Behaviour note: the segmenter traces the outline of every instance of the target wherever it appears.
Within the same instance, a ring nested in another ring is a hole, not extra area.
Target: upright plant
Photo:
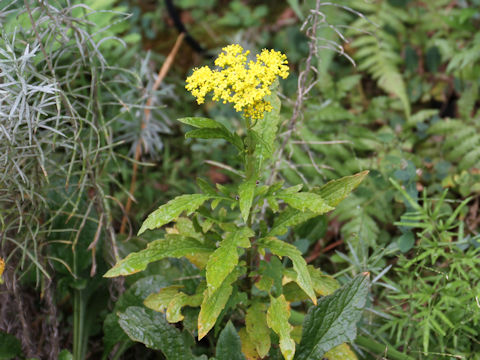
[[[165,237],[150,243],[145,250],[129,254],[106,273],[106,277],[126,276],[144,270],[148,264],[169,257],[187,259],[199,269],[199,276],[192,289],[174,284],[148,296],[143,303],[147,308],[166,314],[166,321],[174,324],[183,320],[185,331],[191,330],[200,340],[208,336],[211,345],[216,339],[216,358],[255,359],[288,359],[357,358],[345,343],[356,337],[356,324],[360,318],[368,290],[368,273],[358,276],[340,289],[336,280],[306,263],[298,249],[281,238],[290,228],[334,209],[336,205],[361,183],[367,172],[345,177],[302,192],[302,184],[286,187],[281,180],[267,185],[265,180],[274,152],[280,120],[280,101],[276,93],[278,77],[287,78],[288,70],[286,56],[274,50],[263,50],[254,61],[247,61],[248,54],[238,44],[225,47],[215,61],[216,69],[205,67],[196,70],[187,80],[187,87],[201,104],[208,93],[213,92],[213,100],[231,103],[242,116],[245,128],[242,133],[231,132],[221,123],[209,118],[189,117],[178,120],[195,128],[186,134],[187,138],[222,138],[234,145],[244,166],[236,171],[239,180],[233,184],[212,186],[202,178],[196,181],[202,193],[179,196],[158,208],[144,222],[138,234],[167,225]],[[130,338],[162,351],[168,359],[195,359],[185,335],[166,323],[162,315],[141,307],[131,306],[119,315],[119,323]],[[186,315],[186,307],[197,309]],[[192,315],[196,326],[191,328]]]

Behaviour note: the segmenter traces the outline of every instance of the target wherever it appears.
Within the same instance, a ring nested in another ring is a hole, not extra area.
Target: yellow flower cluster
[[[235,44],[224,47],[214,63],[222,70],[212,70],[206,66],[195,69],[192,75],[186,79],[186,89],[192,93],[197,99],[197,104],[202,104],[207,94],[213,91],[213,100],[225,103],[233,103],[236,111],[243,111],[245,116],[253,120],[262,118],[264,113],[272,110],[271,104],[263,99],[271,93],[270,87],[278,76],[285,78],[289,75],[286,56],[274,50],[264,50],[256,57],[256,61],[249,61],[247,66],[247,57],[250,51],[246,51],[239,45]]]
[[[5,265],[5,264],[4,260],[0,257],[0,284],[4,283],[3,282],[2,276],[4,271]]]

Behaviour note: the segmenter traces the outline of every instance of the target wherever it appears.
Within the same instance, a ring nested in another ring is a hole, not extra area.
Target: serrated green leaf
[[[258,141],[256,146],[255,153],[262,161],[269,159],[273,156],[274,148],[274,144],[280,120],[280,110],[281,102],[275,91],[272,91],[272,94],[266,97],[266,100],[270,102],[272,106],[272,112],[265,112],[263,119],[258,119],[252,129],[262,141]]]
[[[274,237],[266,237],[258,240],[258,244],[269,249],[274,254],[281,257],[286,256],[292,260],[293,268],[297,275],[295,281],[316,305],[317,301],[313,288],[312,281],[306,263],[299,250],[294,246],[278,239]]]
[[[267,235],[272,236],[283,235],[288,231],[288,227],[294,226],[302,223],[318,215],[308,210],[303,212],[293,208],[288,208],[277,216],[270,230]]]
[[[335,180],[333,180],[322,186],[319,189],[311,190],[322,197],[331,207],[335,207],[356,188],[357,188],[364,178],[368,175],[369,171],[364,171],[354,175],[345,177]]]
[[[198,128],[221,128],[224,126],[223,125],[214,120],[209,118],[199,117],[184,117],[186,118],[182,118],[176,119],[179,121],[185,124]]]
[[[358,359],[356,355],[355,354],[346,343],[343,343],[327,352],[323,357],[324,359],[331,360],[356,360]]]
[[[256,182],[256,178],[252,178],[245,181],[240,184],[238,189],[239,201],[239,205],[243,220],[247,223],[255,192]]]
[[[241,247],[246,248],[250,247],[250,243],[249,238],[255,234],[251,229],[245,227],[239,229],[233,233],[229,233],[221,243],[219,248],[217,248],[210,256],[206,268],[207,290],[211,293],[217,290],[222,284],[225,279],[235,268],[238,263],[238,254],[237,247]]]
[[[231,272],[219,287],[216,292],[210,293],[207,288],[204,293],[204,297],[198,318],[198,340],[202,339],[212,328],[215,324],[218,317],[227,303],[232,293],[233,288],[231,285],[237,278],[238,274],[235,272]]]
[[[316,215],[320,215],[329,211],[335,209],[329,205],[321,196],[314,193],[306,192],[302,192],[300,193],[281,193],[276,195],[276,197],[282,200],[289,205],[294,208],[303,212],[309,210],[315,213]]]
[[[119,313],[119,323],[122,328],[133,341],[140,342],[149,348],[161,351],[168,360],[191,360],[195,359],[191,352],[190,348],[186,345],[183,337],[179,330],[166,321],[164,315],[141,307],[134,306],[128,307],[124,313]]]
[[[284,296],[280,295],[278,298],[270,297],[271,302],[267,312],[267,325],[279,336],[281,352],[286,360],[292,360],[295,353],[295,343],[290,334],[293,328],[288,321],[290,317],[290,308]]]
[[[120,261],[103,276],[106,277],[113,277],[130,275],[146,269],[147,265],[152,262],[168,257],[180,258],[188,255],[203,254],[211,254],[214,250],[211,246],[204,244],[193,238],[186,237],[181,235],[171,234],[164,239],[154,241],[148,245],[146,249],[134,253],[130,253],[127,257]]]
[[[265,314],[264,304],[257,302],[248,308],[245,320],[246,324],[246,331],[258,354],[261,358],[265,357],[268,353],[270,349],[271,345],[270,335],[270,331],[267,324],[266,313]]]
[[[170,302],[179,292],[179,290],[184,287],[181,285],[173,285],[161,289],[158,293],[154,293],[149,295],[143,302],[145,306],[155,311],[160,312],[164,312]]]
[[[242,352],[240,337],[230,320],[220,334],[217,344],[216,353],[216,358],[219,360],[246,360]]]
[[[196,180],[197,184],[200,188],[206,195],[210,195],[215,196],[217,195],[217,193],[214,187],[210,185],[207,181],[201,178],[197,178]]]
[[[366,302],[369,286],[368,273],[358,276],[331,295],[321,298],[317,306],[310,308],[304,320],[302,338],[297,351],[296,360],[321,360],[326,352],[343,343],[354,340],[356,336],[356,324],[359,320]]]
[[[196,210],[206,201],[212,197],[210,195],[198,194],[192,194],[188,195],[184,195],[177,197],[163,205],[149,215],[142,225],[138,233],[138,236],[148,229],[150,230],[158,228],[178,218],[182,212],[187,212],[188,215]]]

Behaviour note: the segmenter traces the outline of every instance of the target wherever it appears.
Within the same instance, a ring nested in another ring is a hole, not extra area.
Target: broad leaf
[[[147,248],[141,251],[129,254],[127,257],[120,261],[103,276],[106,277],[112,277],[130,275],[146,269],[147,265],[152,262],[168,257],[179,258],[188,255],[193,255],[197,253],[206,254],[213,252],[212,247],[204,244],[195,239],[178,235],[170,234],[164,239],[154,241],[147,246]]]
[[[247,223],[247,222],[254,197],[255,190],[256,184],[256,178],[254,177],[241,183],[238,189],[239,201],[239,205],[244,222]]]
[[[238,263],[239,256],[238,255],[237,247],[241,247],[246,248],[250,247],[250,243],[249,238],[255,234],[251,229],[245,227],[239,229],[233,233],[229,233],[221,243],[219,248],[217,248],[210,256],[206,268],[207,290],[211,293],[217,290],[221,285],[225,279],[234,269]]]
[[[299,193],[280,193],[275,196],[282,200],[289,205],[294,208],[303,212],[309,210],[313,212],[317,215],[323,214],[334,209],[334,207],[330,206],[321,196],[314,193],[306,192]]]
[[[286,301],[284,296],[280,295],[278,298],[270,297],[271,302],[267,314],[267,325],[279,336],[281,352],[286,360],[292,360],[295,353],[295,343],[290,334],[293,328],[289,323],[288,320],[290,316],[290,310],[289,305]]]
[[[321,298],[317,306],[311,307],[306,316],[303,325],[302,339],[297,351],[296,360],[321,360],[326,352],[343,343],[354,340],[356,336],[356,324],[359,320],[366,301],[369,285],[368,273],[358,276],[350,282],[335,292],[331,295]]]
[[[327,352],[323,357],[323,359],[330,360],[358,360],[357,356],[355,354],[346,343],[344,343]]]
[[[230,320],[220,334],[217,344],[216,351],[216,358],[219,360],[246,360],[242,353],[241,342],[239,335]]]
[[[345,177],[335,180],[333,180],[324,185],[319,188],[311,190],[322,197],[331,207],[335,207],[345,198],[356,188],[357,188],[367,175],[368,175],[369,171],[364,171],[354,175]]]
[[[140,342],[149,348],[162,351],[162,352],[168,360],[191,360],[195,359],[191,352],[190,348],[185,343],[183,336],[178,329],[168,323],[165,319],[164,315],[145,308],[133,306],[134,307],[128,307],[124,313],[119,313],[119,323],[122,328],[133,341]]]
[[[204,298],[201,307],[198,319],[198,340],[202,339],[211,329],[215,324],[218,317],[224,308],[229,299],[233,289],[231,285],[237,278],[237,273],[232,271],[219,288],[214,293],[209,293],[208,288],[204,293]]]
[[[268,353],[270,349],[271,344],[270,335],[270,331],[267,325],[266,315],[263,304],[258,302],[253,304],[250,308],[248,308],[245,320],[246,324],[246,330],[249,337],[254,345],[256,350],[258,354],[261,358],[265,357]]]
[[[317,301],[313,288],[312,281],[306,263],[299,250],[294,246],[278,239],[274,237],[269,237],[257,240],[260,246],[268,248],[274,254],[281,257],[286,256],[292,260],[293,268],[297,275],[295,280],[300,287],[316,305]]]
[[[138,236],[148,229],[150,230],[158,228],[178,218],[182,212],[187,212],[188,215],[196,210],[206,201],[212,197],[210,195],[198,194],[192,194],[188,195],[184,195],[177,197],[163,205],[149,215],[142,225],[138,233]]]

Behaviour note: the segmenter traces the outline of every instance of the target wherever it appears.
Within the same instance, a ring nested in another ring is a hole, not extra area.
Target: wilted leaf
[[[161,289],[158,293],[154,293],[149,295],[143,302],[145,306],[155,311],[160,312],[164,312],[170,302],[174,297],[174,296],[178,294],[180,289],[184,287],[181,285],[173,285]]]
[[[271,344],[270,335],[270,331],[267,325],[266,313],[264,309],[264,304],[258,302],[253,304],[250,308],[248,308],[245,320],[246,324],[246,330],[248,335],[255,347],[257,352],[261,358],[265,357],[268,353],[270,349]]]
[[[358,359],[356,355],[355,354],[346,343],[343,343],[327,352],[323,357],[324,359],[331,360],[356,360]]]
[[[361,274],[331,295],[321,298],[317,306],[310,308],[304,320],[302,338],[297,353],[296,360],[321,360],[326,352],[343,343],[354,340],[356,336],[356,324],[359,320],[366,301],[369,285],[368,274]]]
[[[286,360],[292,360],[295,353],[295,343],[290,334],[293,328],[289,323],[288,320],[290,316],[290,310],[289,305],[286,301],[284,296],[280,295],[278,298],[270,297],[271,302],[267,314],[267,322],[269,327],[279,336],[281,352]]]
[[[255,345],[252,341],[248,334],[246,330],[246,328],[241,328],[239,332],[238,333],[240,337],[241,341],[241,344],[242,352],[247,359],[248,360],[260,360],[261,358],[259,354],[257,353]]]

